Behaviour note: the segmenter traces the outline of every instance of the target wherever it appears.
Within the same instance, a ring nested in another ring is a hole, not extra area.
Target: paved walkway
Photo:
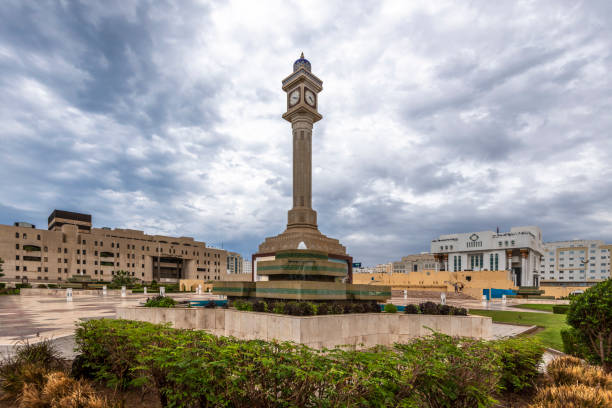
[[[117,306],[125,306],[136,305],[152,295],[134,294],[123,298],[119,296],[74,296],[73,301],[69,302],[63,297],[41,296],[0,296],[0,345],[8,345],[24,339],[34,340],[38,337],[57,338],[74,333],[75,323],[81,320],[94,318],[115,317]],[[212,298],[212,295],[197,295],[190,293],[167,294],[178,300],[202,300]]]

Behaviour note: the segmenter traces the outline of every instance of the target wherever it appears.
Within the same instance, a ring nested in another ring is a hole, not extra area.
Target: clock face
[[[290,93],[289,98],[289,106],[293,106],[294,105],[298,102],[300,97],[300,93],[299,89],[297,89]]]
[[[306,90],[305,95],[305,99],[306,101],[310,106],[315,107],[316,100],[313,92],[309,90]]]

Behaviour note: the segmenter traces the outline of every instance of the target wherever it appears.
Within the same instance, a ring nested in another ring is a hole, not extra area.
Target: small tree
[[[3,271],[3,270],[2,266],[4,262],[2,258],[0,258],[0,277],[3,277],[4,276]]]
[[[116,272],[112,279],[111,284],[111,285],[116,287],[125,286],[129,286],[134,285],[137,281],[138,280],[134,277],[130,276],[129,272],[122,270]]]
[[[574,327],[585,344],[582,344],[590,351],[594,357],[594,361],[602,365],[604,369],[608,372],[612,371],[612,279],[608,279],[586,290],[584,294],[574,297],[571,301],[567,316],[567,321],[570,326]]]

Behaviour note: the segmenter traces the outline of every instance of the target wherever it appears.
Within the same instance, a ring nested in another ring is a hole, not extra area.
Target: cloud
[[[9,224],[18,219],[44,225],[48,213],[56,208],[92,213],[95,225],[142,229],[148,232],[189,236],[250,255],[264,238],[283,231],[291,201],[291,126],[280,117],[286,107],[280,81],[291,72],[292,63],[302,50],[325,85],[318,102],[324,119],[315,125],[313,144],[313,203],[323,232],[342,241],[356,260],[369,264],[397,260],[406,254],[428,250],[430,241],[441,234],[528,225],[542,226],[545,240],[591,238],[612,241],[612,214],[606,205],[611,201],[612,105],[612,29],[608,23],[612,10],[609,1],[516,3],[362,1],[343,7],[332,2],[180,2],[119,1],[89,4],[75,1],[26,3],[15,0],[0,3],[0,174],[0,222]]]

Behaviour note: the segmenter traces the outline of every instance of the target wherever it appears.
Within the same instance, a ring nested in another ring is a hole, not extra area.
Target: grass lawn
[[[562,314],[551,314],[527,312],[502,311],[471,309],[469,311],[470,314],[492,317],[493,322],[508,323],[515,323],[519,324],[536,325],[544,329],[532,335],[541,340],[544,345],[551,348],[562,351],[563,347],[560,330],[569,327],[566,323],[566,315]]]
[[[550,304],[520,304],[518,305],[513,305],[510,307],[516,308],[529,309],[543,311],[551,312],[554,310],[552,309],[554,305]]]

